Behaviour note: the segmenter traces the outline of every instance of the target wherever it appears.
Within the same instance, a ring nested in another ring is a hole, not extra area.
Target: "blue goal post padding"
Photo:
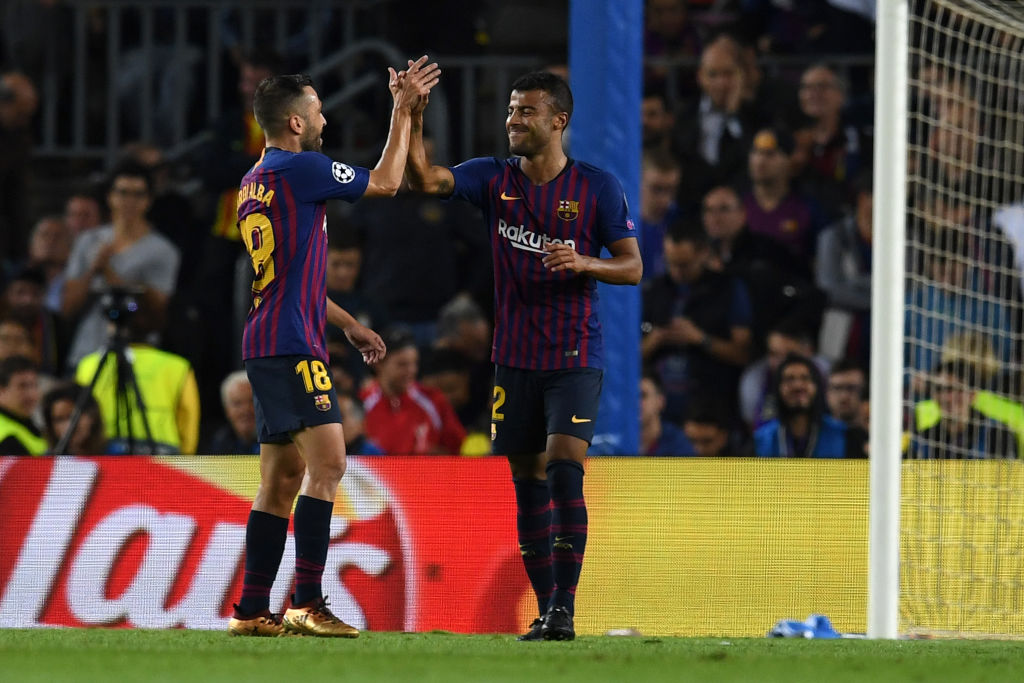
[[[569,23],[569,72],[575,107],[569,130],[570,155],[574,158],[588,162],[613,173],[622,183],[634,222],[639,222],[639,194],[641,163],[641,132],[643,0],[571,0]],[[605,364],[604,382],[595,434],[595,451],[635,455],[639,447],[639,405],[641,296],[638,287],[601,285],[599,313],[604,334]]]

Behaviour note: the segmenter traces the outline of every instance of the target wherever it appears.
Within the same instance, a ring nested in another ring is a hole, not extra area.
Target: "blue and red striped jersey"
[[[570,159],[561,173],[548,183],[535,186],[521,170],[519,157],[503,160],[492,157],[472,159],[451,169],[456,182],[452,196],[469,201],[483,210],[491,239],[495,284],[495,326],[492,357],[494,363],[526,369],[549,370],[584,367],[602,368],[602,338],[597,312],[598,292],[594,278],[565,271],[553,274],[542,265],[544,243],[557,242],[569,244],[581,254],[597,257],[603,248],[620,239],[636,237],[621,185],[613,175],[588,164]]]
[[[238,197],[238,228],[250,255],[255,273],[252,289],[253,301],[243,332],[243,359],[285,355],[310,355],[328,362],[325,340],[326,308],[326,268],[328,245],[325,200],[333,198],[354,202],[364,195],[369,179],[369,170],[334,161],[319,152],[295,153],[268,146],[259,160],[242,179]]]

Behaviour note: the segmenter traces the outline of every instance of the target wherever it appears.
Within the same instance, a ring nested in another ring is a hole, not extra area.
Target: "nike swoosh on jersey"
[[[575,415],[574,414],[571,418],[571,422],[575,424],[586,423],[593,421],[590,419],[579,418]]]
[[[517,200],[521,199],[521,197],[515,196],[508,196],[503,190],[500,196],[500,198],[503,200],[509,201],[513,200]]]

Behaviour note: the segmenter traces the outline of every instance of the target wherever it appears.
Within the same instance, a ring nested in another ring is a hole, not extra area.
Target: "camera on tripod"
[[[106,316],[111,321],[119,328],[126,327],[129,321],[139,310],[138,298],[145,291],[138,287],[110,287],[102,293],[101,305]]]

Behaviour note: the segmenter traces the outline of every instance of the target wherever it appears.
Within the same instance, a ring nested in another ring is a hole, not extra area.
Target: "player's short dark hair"
[[[14,375],[27,371],[38,372],[38,368],[35,362],[23,356],[16,355],[0,360],[0,387],[8,387]]]
[[[710,239],[700,223],[691,218],[680,218],[669,225],[666,234],[669,240],[676,244],[689,243],[699,250],[708,247],[710,243]]]
[[[111,190],[116,180],[121,177],[140,178],[143,180],[146,187],[147,194],[152,195],[154,190],[153,183],[153,177],[151,169],[133,158],[125,158],[118,162],[111,170],[108,175],[107,190]]]
[[[573,97],[568,83],[561,77],[556,74],[545,71],[534,71],[518,77],[513,83],[511,89],[520,92],[535,90],[544,91],[550,95],[557,112],[565,112],[570,120],[573,112]]]
[[[313,80],[306,74],[291,74],[289,75],[274,75],[265,79],[258,85],[254,95],[253,110],[257,122],[266,133],[272,135],[280,132],[284,129],[287,118],[293,112],[292,108],[296,100],[304,95],[304,88],[308,86],[313,87]]]

